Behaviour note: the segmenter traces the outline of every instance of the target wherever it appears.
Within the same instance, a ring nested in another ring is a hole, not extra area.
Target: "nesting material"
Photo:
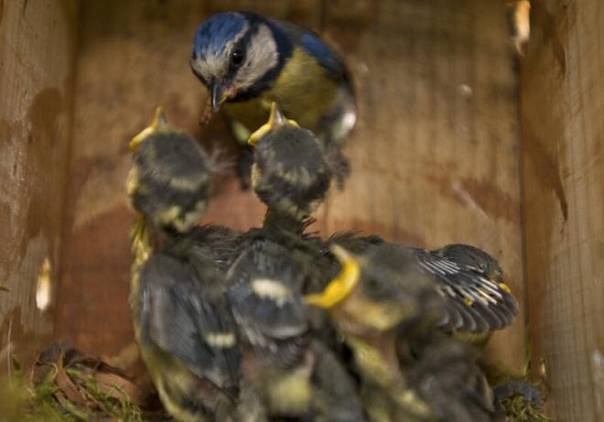
[[[121,370],[111,366],[96,358],[85,355],[64,343],[55,343],[39,355],[30,373],[25,373],[18,366],[0,396],[7,401],[0,404],[0,413],[12,420],[53,421],[101,420],[106,419],[130,421],[155,420],[166,416],[154,396],[154,392],[146,390],[136,384]]]

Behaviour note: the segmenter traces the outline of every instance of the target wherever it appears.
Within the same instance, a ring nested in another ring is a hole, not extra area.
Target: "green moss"
[[[140,408],[129,400],[126,392],[117,385],[109,387],[115,389],[114,394],[107,394],[107,385],[103,389],[91,375],[76,369],[65,369],[65,373],[81,394],[81,399],[78,404],[68,398],[68,394],[58,386],[57,377],[60,368],[53,364],[48,364],[48,369],[43,379],[33,386],[16,364],[10,377],[0,381],[0,413],[7,421],[47,421],[51,422],[60,421],[84,421],[106,419],[121,421],[143,421],[143,414]]]
[[[553,420],[545,415],[542,410],[523,397],[519,395],[504,399],[501,402],[501,406],[506,416],[506,420],[510,422],[548,422]]]

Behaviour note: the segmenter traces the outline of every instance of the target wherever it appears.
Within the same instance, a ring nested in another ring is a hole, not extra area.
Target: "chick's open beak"
[[[277,105],[276,102],[272,102],[271,109],[268,121],[254,132],[250,136],[247,141],[250,146],[255,146],[258,141],[264,136],[271,131],[283,126],[290,125],[296,127],[300,127],[296,121],[286,118]]]
[[[340,263],[342,268],[340,272],[326,287],[320,294],[310,294],[305,296],[305,302],[310,305],[325,309],[330,309],[348,297],[357,285],[360,277],[360,267],[358,261],[348,252],[340,246],[334,245],[332,248],[332,252],[336,257]]]
[[[169,129],[169,124],[161,106],[156,108],[153,119],[150,125],[137,134],[132,139],[129,143],[129,147],[131,151],[136,151],[140,144],[148,137],[153,134],[161,131],[165,131]]]

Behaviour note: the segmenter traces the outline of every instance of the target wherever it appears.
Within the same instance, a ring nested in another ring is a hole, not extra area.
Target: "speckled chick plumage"
[[[305,262],[296,259],[297,255],[288,249],[269,239],[257,238],[250,242],[244,251],[235,261],[229,271],[227,278],[229,286],[228,297],[235,319],[241,332],[245,381],[254,385],[271,415],[292,416],[300,416],[306,413],[311,405],[312,390],[310,380],[312,364],[311,353],[309,349],[308,326],[305,306],[302,300],[301,291],[306,275]]]
[[[324,153],[313,133],[308,130],[286,123],[276,126],[265,135],[255,144],[254,163],[252,170],[252,185],[256,194],[272,211],[287,215],[301,221],[309,217],[323,201],[330,186],[331,178],[331,171],[325,160]]]
[[[169,253],[154,254],[141,269],[138,313],[134,314],[135,323],[139,328],[137,338],[143,359],[147,366],[153,382],[166,409],[179,420],[202,420],[228,414],[234,406],[239,382],[239,356],[237,328],[226,299],[224,289],[224,277],[215,266],[214,262],[202,252],[193,248],[184,255],[176,256]]]
[[[128,190],[134,207],[139,215],[132,237],[134,260],[132,271],[130,299],[135,337],[152,380],[167,411],[178,420],[193,421],[218,419],[223,421],[234,410],[240,375],[240,362],[237,327],[226,297],[225,268],[236,248],[237,232],[220,226],[196,226],[208,203],[210,163],[208,157],[194,139],[170,126],[159,108],[151,125],[133,138],[130,144],[133,154],[133,167],[128,178]],[[165,236],[161,252],[152,240],[159,231]]]
[[[136,136],[131,144],[133,151],[133,166],[129,175],[127,188],[134,208],[148,220],[153,226],[175,232],[185,232],[195,225],[206,210],[210,184],[210,159],[194,138],[171,127],[159,108],[152,125]]]
[[[335,245],[332,250],[341,265],[341,271],[327,286],[322,293],[306,295],[305,299],[308,304],[327,310],[338,331],[352,352],[355,365],[362,381],[362,400],[370,420],[428,420],[432,413],[427,403],[417,397],[417,393],[409,388],[406,377],[399,364],[397,349],[398,330],[400,326],[435,320],[444,307],[444,302],[434,289],[432,280],[419,269],[411,252],[380,245],[373,248],[367,253],[359,256],[353,255],[341,247]]]
[[[434,279],[421,268],[412,249],[384,243],[368,247],[372,240],[364,239],[361,255],[353,255],[338,246],[332,248],[342,266],[340,274],[318,295],[306,295],[308,303],[328,310],[338,330],[352,350],[356,366],[362,379],[362,394],[364,406],[371,420],[403,420],[422,421],[445,420],[490,420],[492,408],[492,397],[484,376],[475,363],[473,353],[468,346],[449,336],[437,327],[447,308],[446,300],[437,292]]]
[[[333,235],[326,244],[338,244],[355,253],[365,253],[380,245],[389,245],[412,255],[418,268],[432,279],[437,292],[445,299],[446,307],[438,324],[444,331],[482,334],[507,327],[512,323],[518,311],[518,303],[503,278],[503,272],[497,261],[489,254],[473,246],[462,244],[451,244],[435,250],[429,250],[387,242],[375,235],[364,237],[347,232]]]

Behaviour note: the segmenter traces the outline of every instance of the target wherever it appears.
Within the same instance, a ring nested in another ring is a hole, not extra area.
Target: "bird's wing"
[[[238,365],[239,361],[235,325],[225,301],[208,300],[201,283],[187,265],[175,258],[161,254],[151,257],[141,271],[141,303],[139,315],[143,342],[151,343],[163,351],[181,360],[197,376],[208,379],[221,388],[235,384],[238,376]]]
[[[501,329],[510,324],[518,311],[518,303],[505,284],[494,279],[480,267],[461,262],[450,257],[439,255],[423,249],[416,249],[416,256],[422,270],[434,277],[437,283],[438,290],[447,300],[447,314],[441,324],[445,329],[457,331],[481,332]]]
[[[295,280],[301,281],[303,276],[288,250],[270,241],[255,241],[234,263],[229,272],[228,280],[229,288],[228,297],[236,319],[251,344],[262,347],[269,346],[272,340],[284,340],[298,336],[307,330],[306,312],[299,291],[301,287]]]
[[[298,45],[307,53],[316,59],[321,66],[326,69],[329,75],[337,80],[350,80],[348,71],[344,63],[335,51],[328,46],[318,35],[311,31],[290,23],[282,21],[276,22],[286,31],[294,42]]]
[[[329,71],[329,73],[339,78],[343,77],[347,74],[346,69],[343,63],[333,50],[331,50],[318,36],[311,32],[303,32],[300,37],[300,45],[305,51],[317,59],[318,63]]]

